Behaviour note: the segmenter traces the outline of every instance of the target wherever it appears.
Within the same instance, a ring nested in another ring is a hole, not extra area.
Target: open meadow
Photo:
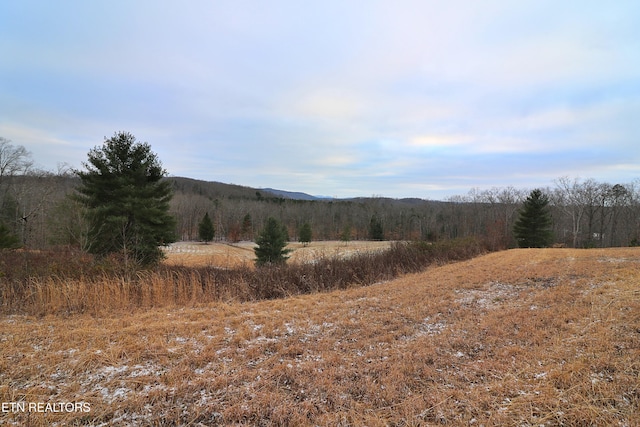
[[[216,425],[308,426],[538,425],[640,425],[640,248],[604,249],[517,249],[491,253],[465,261],[430,267],[424,271],[368,286],[263,301],[194,303],[189,305],[116,310],[107,313],[34,316],[13,314],[0,316],[0,424],[26,426],[73,425],[109,426]]]
[[[166,263],[172,265],[203,266],[214,266],[226,268],[241,266],[253,266],[255,258],[254,249],[257,245],[253,242],[246,241],[237,243],[215,242],[206,244],[199,242],[176,242],[165,248]],[[347,257],[351,255],[366,252],[388,249],[392,243],[388,241],[352,241],[348,242],[338,241],[313,241],[306,245],[301,243],[292,242],[285,248],[294,250],[290,255],[290,262],[308,262],[325,257]]]

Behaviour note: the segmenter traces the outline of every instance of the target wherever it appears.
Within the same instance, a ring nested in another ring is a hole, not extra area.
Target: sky
[[[62,0],[0,0],[0,136],[29,149],[36,164],[50,171],[64,165],[81,169],[89,151],[120,130],[130,132],[141,142],[148,142],[169,175],[337,197],[376,196],[441,200],[473,190],[512,186],[520,189],[550,186],[560,177],[589,178],[608,183],[630,183],[640,177],[640,1],[505,0],[271,1]]]

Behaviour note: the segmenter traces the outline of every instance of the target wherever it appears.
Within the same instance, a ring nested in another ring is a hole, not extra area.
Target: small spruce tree
[[[305,222],[301,227],[299,233],[299,242],[303,243],[304,246],[307,246],[310,241],[311,243],[312,237],[312,231],[311,226],[310,224]]]
[[[284,238],[285,242],[287,242],[291,240],[289,236],[289,232],[287,227],[285,226],[287,225],[282,224],[281,226],[282,234]]]
[[[0,222],[0,249],[15,249],[20,247],[19,239],[15,234],[11,233],[8,228],[5,224]]]
[[[244,217],[243,219],[241,233],[243,239],[248,240],[252,239],[253,237],[253,224],[252,219],[250,213],[247,213]]]
[[[551,228],[552,220],[548,207],[549,200],[547,196],[543,194],[541,190],[535,189],[530,193],[519,212],[519,217],[514,225],[514,232],[516,240],[520,247],[535,248],[546,247],[552,242],[553,236]]]
[[[345,244],[346,246],[351,239],[351,235],[352,233],[351,226],[348,224],[344,226],[343,230],[340,235],[340,240],[346,243]]]
[[[199,224],[199,238],[206,243],[212,241],[215,235],[215,229],[207,211]]]
[[[381,241],[384,240],[384,232],[382,222],[378,216],[374,215],[370,220],[369,229],[369,236],[371,240]]]
[[[283,227],[277,219],[269,217],[264,228],[261,232],[256,240],[258,246],[254,249],[256,256],[256,265],[260,266],[277,264],[281,264],[285,263],[291,250],[285,248],[287,244],[287,239]]]

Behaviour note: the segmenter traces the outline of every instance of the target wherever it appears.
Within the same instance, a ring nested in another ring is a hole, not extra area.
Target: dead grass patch
[[[102,315],[121,310],[132,310],[165,307],[191,307],[218,301],[234,301],[238,302],[289,297],[296,295],[323,292],[357,286],[366,286],[395,278],[404,273],[420,271],[431,265],[467,259],[487,251],[481,241],[473,239],[441,241],[435,244],[399,242],[387,245],[386,249],[366,249],[367,245],[357,245],[359,249],[302,261],[256,268],[247,265],[225,268],[214,266],[161,265],[151,270],[123,271],[116,259],[92,260],[85,269],[60,268],[55,260],[51,261],[42,255],[35,266],[34,259],[15,262],[15,253],[3,253],[0,261],[11,266],[5,270],[7,278],[0,287],[0,312],[7,314],[64,315],[88,313]],[[53,265],[60,274],[47,274]],[[70,265],[76,262],[72,258]]]
[[[570,249],[519,250],[505,251],[431,269],[372,286],[276,300],[243,303],[219,302],[193,307],[175,308],[167,307],[95,316],[86,315],[33,317],[12,315],[0,317],[0,402],[49,402],[84,401],[90,403],[90,413],[0,413],[0,423],[8,425],[195,425],[372,425],[640,425],[640,294],[639,249],[574,250]]]
[[[232,268],[242,266],[253,267],[255,258],[254,249],[257,245],[252,242],[242,242],[233,244],[222,242],[214,242],[207,244],[196,242],[178,242],[170,245],[164,250],[167,258],[164,262],[168,265],[178,265],[195,267],[202,266],[211,266],[223,268]],[[290,262],[312,262],[318,259],[333,257],[344,258],[358,254],[387,249],[393,244],[388,241],[354,241],[346,243],[339,241],[314,241],[307,244],[292,242],[286,247],[293,250],[290,257]]]

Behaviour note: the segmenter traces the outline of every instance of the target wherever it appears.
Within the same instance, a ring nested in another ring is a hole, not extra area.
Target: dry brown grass
[[[640,248],[594,250],[551,249],[505,251],[439,267],[368,287],[252,303],[216,303],[186,308],[167,308],[117,312],[101,316],[43,317],[5,316],[0,319],[0,402],[89,402],[90,413],[0,413],[0,424],[41,426],[53,423],[87,425],[369,425],[640,425]]]
[[[202,266],[211,266],[227,268],[242,266],[253,267],[255,258],[254,248],[256,244],[252,242],[244,242],[233,244],[215,242],[207,244],[192,242],[179,242],[171,245],[164,251],[168,258],[163,262],[169,265]],[[339,241],[314,241],[307,245],[293,242],[288,245],[287,249],[293,249],[290,258],[290,262],[308,262],[318,258],[338,256],[343,257],[359,253],[385,249],[389,248],[392,242],[386,241],[354,241],[346,243]]]
[[[286,263],[258,268],[245,265],[225,268],[209,265],[161,265],[154,269],[140,270],[124,270],[118,258],[90,259],[80,262],[71,253],[59,254],[56,250],[40,254],[36,257],[32,254],[26,259],[13,252],[0,253],[0,314],[50,315],[89,314],[100,316],[124,309],[131,310],[170,307],[192,307],[204,303],[236,301],[241,302],[288,297],[296,295],[331,291],[356,286],[365,286],[396,278],[401,274],[420,271],[431,265],[472,258],[486,251],[483,243],[473,238],[428,244],[422,242],[406,243],[379,243],[378,246],[389,245],[385,250],[361,244],[346,247],[341,251],[325,255],[329,246],[304,248],[308,257]]]

